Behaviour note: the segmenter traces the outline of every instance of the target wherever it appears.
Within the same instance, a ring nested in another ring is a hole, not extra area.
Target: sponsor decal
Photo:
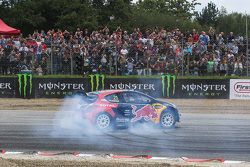
[[[18,78],[18,88],[19,92],[18,90],[20,96],[23,97],[31,96],[32,92],[33,82],[33,75],[31,74],[17,74]],[[26,90],[29,88],[29,91]]]
[[[198,83],[191,83],[189,84],[182,84],[181,86],[181,90],[183,93],[183,95],[185,91],[189,97],[190,96],[195,97],[195,96],[202,97],[216,97],[223,96],[224,93],[227,92],[227,85],[223,84],[216,84]]]
[[[226,85],[215,85],[201,84],[203,83],[199,84],[197,84],[191,83],[193,84],[182,85],[182,90],[191,91],[193,92],[198,91],[206,92],[209,91],[227,91],[226,89]]]
[[[250,82],[237,82],[236,84],[235,82],[234,89],[237,93],[250,93]]]
[[[146,121],[148,121],[158,117],[158,115],[155,110],[152,106],[148,104],[149,105],[144,106],[141,108],[137,110],[136,111],[137,107],[133,105],[131,106],[132,108],[132,112],[135,116],[131,119],[131,122],[135,122],[140,120],[143,119]]]
[[[250,97],[250,80],[248,79],[230,79],[230,99],[248,99],[249,101]]]
[[[59,82],[55,83],[49,82],[47,83],[39,83],[38,89],[41,89],[46,91],[47,90],[62,90],[60,91],[69,90],[84,90],[84,84],[67,83],[63,83]]]
[[[97,91],[101,89],[101,90],[104,90],[105,86],[105,75],[101,74],[91,74],[93,75],[89,75],[90,79],[91,89],[92,93],[93,91]],[[101,88],[100,87],[101,85]]]
[[[133,90],[155,90],[155,85],[153,84],[146,84],[138,83],[140,84],[128,83],[121,83],[117,84],[110,84],[110,89],[119,89],[124,90],[122,89]]]
[[[75,91],[84,90],[85,90],[85,85],[82,81],[82,79],[76,79],[72,81],[71,79],[58,79],[53,78],[49,79],[42,79],[36,80],[36,84],[35,88],[37,95],[36,93],[36,97],[61,97],[73,95]]]
[[[166,74],[168,75],[163,75],[161,76],[162,86],[162,94],[164,98],[166,93],[167,97],[170,97],[170,93],[172,93],[172,95],[175,95],[176,85],[176,76],[174,75]],[[167,83],[167,87],[166,89],[166,85]]]
[[[0,90],[2,90],[7,89],[12,90],[11,85],[11,83],[0,83]]]
[[[2,79],[2,81],[0,83],[0,97],[14,97],[15,93],[15,88],[13,88],[14,86],[13,82],[7,82],[10,80],[6,80],[6,81]]]

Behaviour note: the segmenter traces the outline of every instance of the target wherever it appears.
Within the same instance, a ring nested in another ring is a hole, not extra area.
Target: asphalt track
[[[35,111],[0,111],[0,149],[29,151],[33,150],[40,151],[78,151],[88,153],[98,153],[103,154],[107,153],[131,155],[145,154],[155,156],[180,157],[184,156],[198,158],[211,158],[222,157],[228,160],[241,160],[250,161],[250,114],[214,114],[188,113],[188,111],[194,110],[194,108],[185,108],[186,112],[181,115],[181,122],[177,128],[167,130],[155,129],[144,127],[138,129],[126,130],[118,130],[113,132],[99,133],[81,133],[84,131],[92,131],[86,127],[75,130],[62,128],[55,126],[55,116],[57,112]],[[208,110],[208,107],[199,107],[198,110]],[[227,108],[227,110],[237,111],[237,108]],[[222,105],[219,109],[223,109]],[[244,110],[250,110],[249,108]]]

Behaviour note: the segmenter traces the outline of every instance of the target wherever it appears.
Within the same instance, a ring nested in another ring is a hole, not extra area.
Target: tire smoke
[[[85,98],[85,97],[77,95],[74,96],[65,98],[63,104],[55,115],[53,122],[54,127],[52,133],[50,134],[54,137],[78,138],[85,137],[91,137],[91,136],[100,134],[101,132],[96,129],[88,120],[84,119],[83,114],[87,109],[89,104]]]

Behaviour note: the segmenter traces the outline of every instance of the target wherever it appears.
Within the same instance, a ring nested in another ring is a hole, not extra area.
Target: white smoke
[[[137,135],[149,136],[154,135],[161,134],[163,133],[161,128],[153,123],[145,122],[147,123],[139,123],[134,126],[130,126],[129,129],[119,128],[114,130],[105,131],[101,131],[92,123],[88,120],[84,118],[84,113],[90,104],[85,98],[84,96],[79,96],[77,95],[69,98],[65,98],[63,103],[58,112],[56,112],[53,121],[53,129],[50,135],[53,138],[61,138],[71,140],[78,139],[82,140],[83,139],[91,144],[95,144],[96,147],[102,145],[113,145],[117,141],[114,137],[110,137],[113,135],[115,136],[119,134],[122,135],[127,136],[129,133]],[[99,138],[102,138],[102,142],[100,142]],[[87,111],[90,112],[92,111]]]
[[[151,135],[155,133],[162,133],[162,129],[158,126],[154,125],[154,123],[146,122],[144,123],[139,123],[136,125],[130,128],[129,131],[134,134],[143,135]]]
[[[69,98],[65,98],[63,104],[55,115],[53,122],[54,127],[53,129],[52,136],[55,137],[61,136],[71,138],[86,136],[96,135],[100,133],[87,119],[84,119],[84,114],[85,110],[84,110],[89,104],[86,99],[82,96],[75,95],[75,96]]]

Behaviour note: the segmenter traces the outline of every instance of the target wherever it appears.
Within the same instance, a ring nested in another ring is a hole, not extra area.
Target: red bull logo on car
[[[150,105],[149,104],[145,106],[137,110],[136,111],[137,107],[136,106],[132,106],[132,113],[136,116],[130,120],[132,121],[130,122],[135,122],[140,120],[143,119],[146,121],[148,121],[154,119],[158,117],[158,115],[154,108]]]

